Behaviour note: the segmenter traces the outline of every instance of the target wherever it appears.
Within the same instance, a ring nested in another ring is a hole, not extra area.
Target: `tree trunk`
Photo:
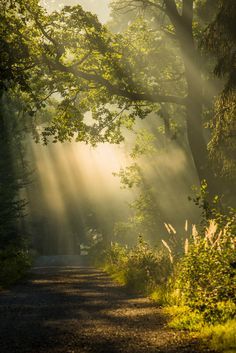
[[[17,229],[16,225],[17,221],[17,203],[16,198],[18,190],[15,172],[14,172],[12,151],[11,150],[11,141],[5,116],[4,107],[3,96],[3,92],[0,91],[0,248],[3,249],[13,242],[16,243],[18,242],[17,235]]]
[[[203,96],[202,94],[203,84],[201,76],[200,61],[201,60],[199,52],[195,46],[193,34],[193,0],[183,0],[183,6],[181,15],[176,11],[171,13],[171,20],[175,28],[177,38],[179,42],[184,64],[187,87],[186,112],[186,116],[187,136],[192,156],[200,182],[206,179],[208,186],[209,197],[211,197],[218,193],[214,174],[208,158],[207,144],[204,137],[203,119]]]

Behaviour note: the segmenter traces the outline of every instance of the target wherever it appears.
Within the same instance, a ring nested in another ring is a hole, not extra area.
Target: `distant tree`
[[[137,233],[145,239],[156,243],[161,241],[160,236],[161,230],[165,220],[164,216],[157,201],[158,197],[154,185],[150,186],[150,181],[147,175],[147,167],[141,167],[145,156],[147,165],[149,164],[157,152],[155,145],[155,136],[146,130],[141,128],[136,135],[136,139],[130,155],[131,163],[127,168],[121,168],[119,172],[113,175],[120,177],[121,187],[124,189],[133,188],[136,190],[135,194],[136,196],[133,201],[129,203],[130,212],[128,218],[124,221],[115,223],[114,234],[118,240],[129,242],[133,237],[133,240],[137,238]]]

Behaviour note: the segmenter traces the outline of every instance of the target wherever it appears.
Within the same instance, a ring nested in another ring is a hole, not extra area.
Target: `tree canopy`
[[[21,0],[3,3],[1,32],[4,38],[1,52],[3,67],[2,82],[15,82],[21,90],[28,114],[32,117],[32,121],[37,121],[37,111],[50,102],[54,112],[52,121],[45,127],[41,136],[46,144],[52,137],[54,142],[74,139],[89,143],[106,142],[119,143],[123,138],[122,127],[131,128],[136,118],[144,118],[151,113],[164,117],[167,125],[170,116],[182,117],[191,154],[200,180],[207,179],[213,195],[218,190],[217,183],[207,151],[204,126],[209,108],[211,109],[213,93],[208,86],[209,64],[199,45],[204,35],[204,30],[213,17],[221,3],[212,1],[136,0],[113,1],[113,13],[132,13],[130,21],[122,32],[116,33],[100,23],[96,16],[86,11],[79,5],[73,7],[65,6],[61,11],[48,13],[35,1],[25,1]],[[217,20],[209,28],[209,33],[213,33]],[[227,62],[225,55],[219,62]],[[223,16],[218,14],[218,20]]]

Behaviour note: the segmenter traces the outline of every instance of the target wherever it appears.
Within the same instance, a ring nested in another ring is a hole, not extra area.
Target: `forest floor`
[[[118,285],[113,282],[105,273],[90,267],[51,266],[34,268],[28,279],[23,283],[0,293],[0,353],[7,353],[112,353],[178,353],[196,353],[211,352],[205,347],[201,346],[199,341],[189,337],[186,333],[172,330],[167,327],[167,318],[163,311],[147,298],[132,296],[128,294]]]

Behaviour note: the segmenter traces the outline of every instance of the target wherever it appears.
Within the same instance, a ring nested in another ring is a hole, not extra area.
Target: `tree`
[[[84,11],[81,6],[65,7],[62,11],[49,14],[31,2],[23,5],[29,19],[19,33],[20,40],[25,43],[32,65],[25,72],[28,89],[28,105],[31,115],[35,114],[37,109],[41,108],[50,97],[57,94],[58,102],[55,112],[55,117],[49,127],[43,133],[44,142],[47,142],[49,137],[53,135],[54,141],[72,139],[76,134],[76,140],[89,142],[93,144],[102,141],[117,143],[122,140],[122,126],[130,127],[136,118],[145,118],[150,112],[174,114],[178,111],[184,118],[190,150],[200,180],[207,179],[211,195],[217,193],[216,180],[208,158],[206,139],[204,135],[204,107],[206,103],[206,96],[203,90],[204,83],[202,74],[203,68],[201,52],[198,48],[198,43],[202,36],[202,25],[210,15],[209,5],[213,1],[173,0],[125,0],[113,3],[115,7],[118,3],[118,10],[140,8],[153,17],[149,22],[143,15],[130,25],[125,33],[111,33],[106,27],[101,25],[96,16]],[[92,111],[92,120],[84,113]],[[16,67],[20,68],[20,64],[16,63]]]
[[[32,19],[31,33],[28,42],[28,50],[37,64],[37,68],[31,68],[32,77],[37,77],[37,87],[38,93],[44,91],[46,96],[57,92],[61,97],[57,117],[44,134],[45,140],[49,134],[62,141],[71,137],[76,133],[78,139],[92,142],[101,141],[119,142],[121,139],[120,128],[122,124],[128,125],[137,117],[142,118],[152,111],[158,110],[160,104],[164,104],[169,109],[176,105],[181,107],[183,113],[186,117],[186,127],[189,144],[198,175],[200,180],[208,179],[209,184],[213,184],[215,179],[209,164],[203,126],[203,112],[204,102],[200,52],[197,48],[197,41],[200,35],[199,28],[195,31],[194,26],[194,9],[193,1],[186,0],[180,1],[167,0],[163,1],[125,1],[119,2],[119,6],[141,6],[152,12],[155,21],[159,24],[155,27],[150,26],[144,19],[132,24],[125,34],[113,34],[100,24],[96,17],[84,11],[80,6],[72,7],[65,7],[60,13],[54,12],[48,16],[42,9],[36,12],[31,6],[26,7]],[[164,65],[158,60],[161,50],[165,50],[166,58],[166,70],[171,78],[167,84],[163,83]],[[173,66],[175,54],[165,45],[164,41],[173,41],[178,54],[175,61],[177,70],[172,71],[168,64],[171,60]],[[86,111],[93,111],[93,123],[83,118]],[[180,80],[174,86],[172,78],[181,74]],[[27,80],[30,87],[35,87],[35,78]],[[159,23],[161,12],[165,17],[163,24]],[[180,95],[175,95],[173,91],[177,91]],[[181,88],[175,89],[179,83]]]
[[[204,83],[202,75],[203,69],[203,60],[198,45],[202,30],[200,23],[207,19],[207,13],[209,17],[209,2],[211,7],[215,8],[217,2],[207,1],[208,2],[197,1],[194,7],[194,1],[176,1],[170,0],[162,1],[133,1],[125,0],[121,2],[114,1],[114,5],[116,9],[128,8],[132,11],[132,8],[137,9],[138,6],[146,11],[150,10],[155,20],[160,22],[160,11],[164,14],[165,18],[161,30],[168,33],[174,43],[179,49],[179,53],[183,66],[183,73],[186,86],[185,92],[185,100],[181,104],[185,110],[187,134],[189,144],[197,172],[200,180],[207,179],[210,187],[210,194],[216,193],[215,177],[212,172],[207,153],[207,145],[205,140],[203,124],[204,106],[206,102],[206,98],[203,91]]]
[[[236,133],[236,121],[235,117],[236,111],[236,95],[235,91],[236,87],[236,31],[235,27],[236,5],[235,1],[229,0],[221,0],[217,15],[207,28],[205,32],[204,46],[218,59],[214,71],[216,76],[225,78],[225,85],[223,90],[216,101],[215,106],[215,113],[211,123],[212,135],[209,145],[210,154],[216,162],[216,165],[220,174],[233,182],[236,174],[236,161],[235,157],[236,153],[236,145],[235,141]]]
[[[25,159],[22,141],[26,132],[30,124],[22,113],[23,109],[23,101],[19,98],[22,92],[27,92],[29,88],[26,83],[27,79],[28,71],[33,65],[28,50],[27,46],[21,35],[22,29],[25,27],[28,20],[26,12],[22,2],[14,1],[3,1],[0,5],[0,112],[0,222],[0,262],[3,250],[3,258],[4,256],[4,251],[10,247],[18,250],[24,246],[24,236],[19,228],[19,220],[24,212],[25,202],[19,194],[25,183],[28,172],[28,167]]]
[[[154,243],[160,242],[161,227],[165,221],[165,217],[158,204],[157,199],[157,193],[154,187],[150,187],[150,176],[148,177],[145,172],[153,157],[157,152],[155,145],[155,136],[146,130],[141,128],[136,134],[136,139],[130,155],[131,163],[128,167],[120,169],[119,173],[113,173],[120,178],[121,186],[124,189],[136,188],[136,196],[133,201],[129,203],[130,213],[129,217],[124,221],[115,223],[114,232],[116,239],[129,243],[132,238],[136,239],[138,234],[146,240],[150,240]],[[139,166],[142,165],[146,156],[146,165],[144,168]]]

